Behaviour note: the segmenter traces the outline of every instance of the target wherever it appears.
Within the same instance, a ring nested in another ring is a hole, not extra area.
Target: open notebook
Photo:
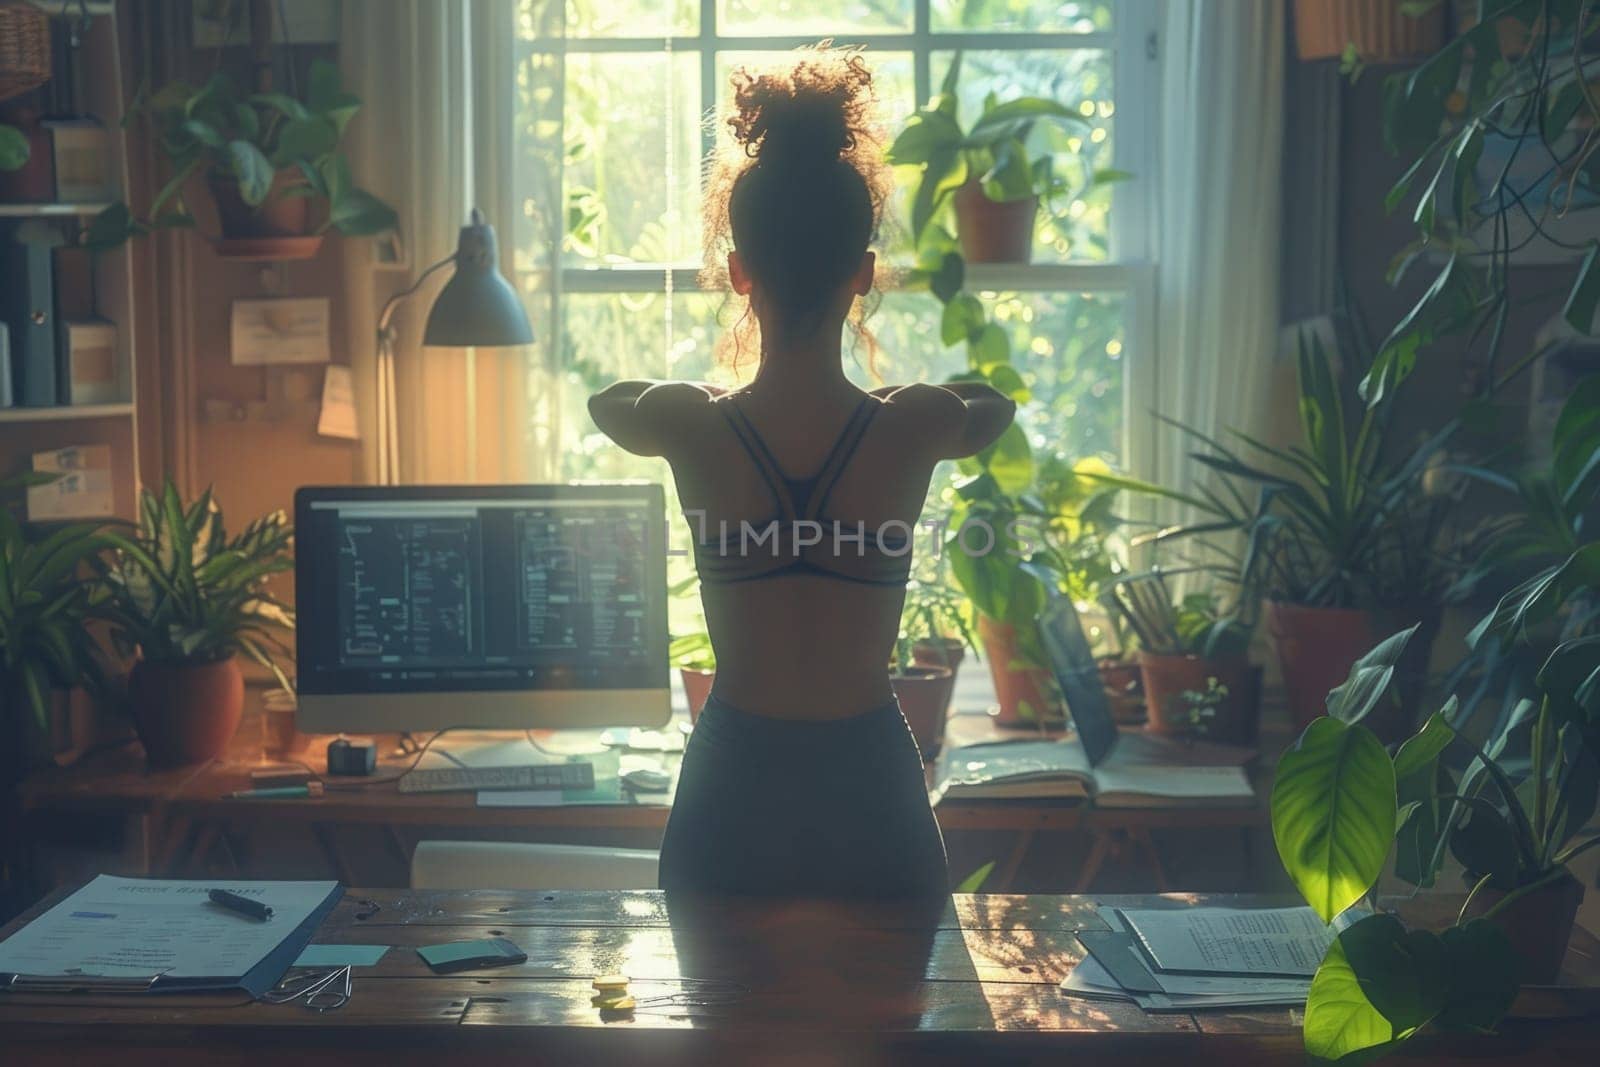
[[[1076,738],[1058,740],[1002,741],[949,749],[940,760],[931,799],[936,803],[943,799],[1087,798],[1101,807],[1168,806],[1172,800],[1193,799],[1250,801],[1255,795],[1235,751],[1222,751],[1223,746],[1203,746],[1177,757],[1177,746],[1136,734],[1125,734],[1111,753],[1094,768]],[[1214,748],[1217,764],[1200,764],[1194,758],[1206,759]]]

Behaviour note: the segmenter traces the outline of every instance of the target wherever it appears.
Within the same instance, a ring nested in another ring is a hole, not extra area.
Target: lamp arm
[[[395,311],[402,302],[416,293],[430,276],[457,261],[457,254],[453,254],[426,268],[410,287],[391,296],[386,302],[377,321],[377,337],[380,346],[393,343],[395,339],[391,321]]]

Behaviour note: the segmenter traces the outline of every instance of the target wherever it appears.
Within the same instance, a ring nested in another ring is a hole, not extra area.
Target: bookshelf
[[[135,352],[138,328],[133,290],[133,248],[128,245],[94,256],[91,268],[95,315],[116,324],[117,356],[122,368],[123,399],[116,402],[52,407],[0,407],[0,476],[28,469],[32,453],[77,445],[103,445],[111,451],[115,514],[126,519],[136,516],[140,463],[139,362]],[[123,63],[118,32],[116,5],[110,2],[68,3],[34,3],[51,16],[53,35],[67,33],[67,19],[80,19],[87,13],[71,72],[64,68],[59,48],[53,79],[74,77],[78,110],[98,118],[109,133],[110,165],[116,187],[125,191],[130,183],[127,146],[122,127],[125,97]],[[103,209],[106,203],[0,203],[0,220],[35,219],[53,223],[69,235]]]

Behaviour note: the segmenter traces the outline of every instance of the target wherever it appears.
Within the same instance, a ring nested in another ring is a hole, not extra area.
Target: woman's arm
[[[676,382],[638,379],[619,381],[591,397],[588,404],[591,417],[599,429],[627,451],[644,456],[662,456],[670,442],[680,436],[684,419],[694,409],[727,391],[721,387],[705,383]]]
[[[918,384],[884,387],[873,392],[892,406],[900,407],[917,423],[937,459],[954,459],[976,454],[995,441],[1013,421],[1016,405],[1012,400],[983,382],[960,381],[942,385]]]

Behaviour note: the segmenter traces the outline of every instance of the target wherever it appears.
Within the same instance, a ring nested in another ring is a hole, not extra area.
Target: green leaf
[[[1091,186],[1099,186],[1132,180],[1135,176],[1132,172],[1113,169],[1101,169],[1093,172],[1090,182]]]
[[[1369,1001],[1354,970],[1348,960],[1342,940],[1335,940],[1328,950],[1312,981],[1308,995],[1303,1028],[1306,1051],[1312,1056],[1331,1062],[1362,1053],[1375,1053],[1395,1041],[1394,1027]]]
[[[11,171],[19,169],[25,165],[30,157],[30,146],[27,137],[17,128],[8,124],[0,123],[0,171]]]
[[[1442,1029],[1483,1033],[1490,1032],[1510,1009],[1518,991],[1518,967],[1510,941],[1499,926],[1487,919],[1473,919],[1462,925],[1446,928],[1440,936],[1448,961],[1450,979],[1446,1005],[1433,1022]]]
[[[1034,467],[1031,453],[1024,432],[1013,422],[996,441],[977,456],[980,465],[992,476],[1002,492],[1014,495],[1026,491],[1033,481]]]
[[[1019,404],[1027,403],[1031,398],[1031,392],[1021,374],[1010,363],[997,363],[986,369],[987,382],[996,390]]]
[[[1353,664],[1347,680],[1329,693],[1326,702],[1328,715],[1348,723],[1357,723],[1367,716],[1387,694],[1392,683],[1396,666],[1403,654],[1409,640],[1420,627],[1418,623],[1385,639]]]
[[[972,146],[989,146],[1019,135],[1030,125],[1040,119],[1052,119],[1074,127],[1087,128],[1091,125],[1081,113],[1057,101],[1040,97],[1018,97],[997,105],[990,109],[974,124],[967,137],[967,143]]]
[[[84,240],[85,246],[93,250],[102,250],[115,247],[141,232],[126,204],[119,202],[110,205],[97,214],[90,222]]]
[[[272,162],[278,169],[300,161],[317,162],[333,150],[337,144],[338,136],[332,124],[320,116],[287,121],[279,132],[277,144],[272,156]]]
[[[971,339],[986,324],[986,314],[980,301],[970,294],[958,293],[945,304],[941,319],[941,340],[947,346]]]
[[[343,197],[331,205],[329,223],[348,236],[363,236],[379,233],[397,226],[398,217],[394,209],[374,196],[361,190],[351,190]]]
[[[1279,763],[1270,802],[1274,838],[1281,861],[1304,898],[1325,921],[1330,921],[1371,889],[1382,870],[1394,838],[1397,810],[1394,768],[1382,744],[1367,728],[1326,717],[1313,721]]]
[[[270,108],[277,111],[288,119],[305,119],[309,114],[304,106],[297,100],[283,93],[270,92],[254,94],[248,98],[250,103]]]
[[[972,369],[981,371],[988,367],[1008,361],[1010,352],[1008,339],[1003,329],[993,323],[986,323],[969,342],[968,361]]]
[[[957,253],[951,252],[945,254],[937,269],[929,279],[930,289],[941,302],[950,302],[960,292],[964,284],[964,259]]]
[[[1514,888],[1518,882],[1519,854],[1516,833],[1509,821],[1484,798],[1474,797],[1468,804],[1468,815],[1450,833],[1450,850],[1473,878],[1489,875],[1492,884],[1504,889]]]
[[[1586,335],[1594,335],[1597,331],[1596,310],[1600,303],[1600,242],[1591,242],[1590,249],[1585,257],[1570,291],[1562,315],[1573,328]]]
[[[312,62],[309,74],[309,83],[306,99],[309,110],[316,113],[326,113],[339,105],[343,96],[340,75],[336,65],[326,60],[319,59]]]
[[[1381,346],[1359,388],[1359,393],[1370,407],[1389,399],[1414,368],[1418,349],[1454,329],[1467,319],[1476,307],[1467,268],[1454,253],[1424,294],[1392,330]]]
[[[1029,166],[1026,148],[1014,137],[999,142],[994,154],[994,164],[979,178],[984,193],[990,200],[1003,203],[1027,199],[1035,193],[1032,171]]]
[[[983,885],[991,874],[996,865],[995,861],[989,861],[971,873],[952,892],[967,894],[980,892]]]
[[[1407,930],[1399,920],[1387,914],[1374,914],[1354,923],[1340,934],[1338,940],[1368,1002],[1389,1022],[1397,1038],[1403,1039],[1433,1019],[1445,1005],[1449,980],[1448,956],[1440,939],[1426,930]]]
[[[253,208],[264,202],[270,191],[274,175],[274,169],[269,161],[255,145],[243,140],[234,140],[227,145],[233,171],[239,182],[241,199]]]
[[[887,157],[889,163],[896,165],[927,164],[943,153],[953,153],[959,146],[962,137],[960,129],[951,117],[939,111],[923,110],[913,115],[891,145]]]

